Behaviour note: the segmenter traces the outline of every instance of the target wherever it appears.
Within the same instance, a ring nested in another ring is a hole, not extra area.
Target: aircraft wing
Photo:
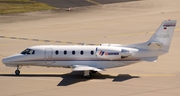
[[[156,62],[158,58],[157,56],[153,57],[149,57],[141,58],[141,60],[151,62]]]
[[[74,72],[75,71],[84,71],[88,70],[97,71],[103,71],[105,69],[102,69],[90,66],[82,65],[74,65],[72,67]]]

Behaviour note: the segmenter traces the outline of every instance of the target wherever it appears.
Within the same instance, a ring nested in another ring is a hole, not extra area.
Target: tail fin
[[[139,49],[139,53],[135,55],[137,56],[135,57],[138,57],[142,59],[140,60],[152,62],[156,62],[156,61],[158,58],[158,56],[162,55],[168,52],[173,35],[176,24],[176,20],[165,20],[156,31],[148,41],[143,43],[134,44],[126,45],[123,46],[127,47],[135,48]],[[145,52],[144,51],[144,50],[149,50]]]
[[[140,43],[136,44],[124,45],[127,47],[131,47],[140,49],[144,49],[158,51],[158,54],[155,55],[157,56],[167,53],[170,47],[170,45],[173,35],[176,24],[176,20],[165,20],[156,31],[148,41],[144,43]]]
[[[170,45],[173,35],[176,24],[176,20],[165,20],[160,26],[149,40],[150,41],[145,42],[149,45],[147,46],[152,46],[152,50],[156,43],[156,46],[160,46],[159,47],[158,49],[164,51],[168,51],[170,46]]]

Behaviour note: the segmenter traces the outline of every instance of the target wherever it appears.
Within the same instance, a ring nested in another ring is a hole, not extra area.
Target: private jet
[[[141,43],[124,45],[118,44],[101,44],[97,46],[87,45],[43,45],[30,47],[21,52],[21,53],[10,56],[2,59],[3,64],[7,66],[13,67],[17,67],[18,68],[14,71],[16,75],[20,75],[20,68],[23,66],[35,66],[56,67],[71,68],[73,72],[74,71],[83,71],[86,78],[90,78],[93,72],[94,73],[95,73],[99,71],[104,71],[105,69],[119,67],[125,66],[142,61],[155,62],[157,61],[158,57],[167,53],[168,53],[176,24],[176,20],[165,20],[156,31],[148,41],[146,42]]]

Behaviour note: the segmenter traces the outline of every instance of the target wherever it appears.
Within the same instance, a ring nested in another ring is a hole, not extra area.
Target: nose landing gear
[[[20,70],[16,69],[18,70],[15,70],[15,74],[18,75],[20,75]]]
[[[20,75],[20,69],[19,71],[20,68],[18,64],[17,66],[17,70],[16,68],[15,73],[17,76]]]

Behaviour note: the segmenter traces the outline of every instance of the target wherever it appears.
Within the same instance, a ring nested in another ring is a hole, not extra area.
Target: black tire
[[[18,75],[20,75],[20,70],[15,70],[15,74]]]

